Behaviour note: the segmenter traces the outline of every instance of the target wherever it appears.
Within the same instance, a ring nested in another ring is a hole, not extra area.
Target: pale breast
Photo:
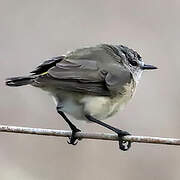
[[[94,117],[100,120],[110,117],[120,110],[122,110],[124,107],[132,97],[134,93],[135,90],[133,81],[132,83],[128,84],[124,87],[124,91],[123,94],[119,94],[116,96],[112,98],[113,97],[109,97],[91,96],[86,96],[82,98],[80,102],[83,104],[84,112],[86,112],[93,116]]]

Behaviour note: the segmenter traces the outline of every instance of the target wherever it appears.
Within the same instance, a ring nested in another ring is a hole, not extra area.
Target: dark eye
[[[130,64],[133,66],[137,66],[139,64],[135,61],[130,61]]]

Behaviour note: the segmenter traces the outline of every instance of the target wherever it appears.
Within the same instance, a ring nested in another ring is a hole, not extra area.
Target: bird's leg
[[[99,120],[98,120],[90,115],[86,114],[85,117],[90,121],[98,124],[111,130],[118,134],[119,140],[119,148],[124,151],[127,151],[131,146],[131,142],[129,141],[124,141],[122,138],[123,136],[130,135],[128,132],[118,129],[107,124]]]
[[[75,140],[79,139],[78,140],[80,139],[76,138],[75,135],[76,133],[82,131],[77,128],[76,127],[66,116],[64,113],[64,112],[61,111],[60,108],[57,107],[57,111],[63,118],[68,124],[72,131],[72,134],[70,138],[69,136],[69,141],[67,141],[69,145],[70,144],[75,145],[79,142]]]

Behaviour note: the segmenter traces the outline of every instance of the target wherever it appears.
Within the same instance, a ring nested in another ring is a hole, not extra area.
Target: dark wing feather
[[[128,71],[123,69],[119,69],[118,73],[116,73],[108,72],[107,76],[105,78],[106,85],[107,87],[111,92],[112,93],[116,93],[114,94],[121,92],[119,93],[123,94],[125,90],[124,87],[127,84],[131,83],[132,78],[133,80],[131,73]]]
[[[102,74],[95,61],[85,60],[63,60],[62,62],[58,63],[55,67],[51,68],[48,72],[51,76],[60,80],[76,80],[79,82],[87,82],[91,83],[96,82],[96,83],[101,82],[105,81],[104,80],[103,74]]]
[[[65,56],[58,56],[60,57],[55,57],[51,59],[45,61],[37,67],[35,67],[37,68],[29,73],[33,73],[35,75],[41,74],[48,71],[50,68],[54,66],[62,60],[63,60]]]
[[[111,94],[107,87],[106,87],[104,83],[93,83],[81,82],[74,80],[66,80],[56,79],[51,76],[47,74],[48,75],[42,76],[44,77],[39,77],[35,82],[34,86],[43,88],[45,89],[50,88],[50,90],[53,89],[73,92],[77,92],[79,93],[92,95],[105,96],[110,96]]]
[[[59,63],[54,67],[49,70],[47,75],[46,76],[46,77],[42,76],[41,81],[39,78],[42,84],[42,81],[46,81],[49,85],[57,88],[58,89],[75,92],[79,92],[83,93],[96,95],[109,96],[110,92],[106,86],[105,81],[105,75],[96,65],[95,61],[93,62],[89,60],[63,60],[63,61]]]

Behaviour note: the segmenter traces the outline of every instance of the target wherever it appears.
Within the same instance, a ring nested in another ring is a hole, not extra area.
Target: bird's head
[[[122,60],[121,62],[125,67],[129,69],[133,76],[136,81],[140,81],[139,80],[143,71],[148,70],[153,70],[158,68],[152,65],[148,65],[143,62],[142,58],[137,52],[133,50],[128,48],[128,47],[122,45],[118,45],[118,46],[115,47],[118,49],[118,52]]]

